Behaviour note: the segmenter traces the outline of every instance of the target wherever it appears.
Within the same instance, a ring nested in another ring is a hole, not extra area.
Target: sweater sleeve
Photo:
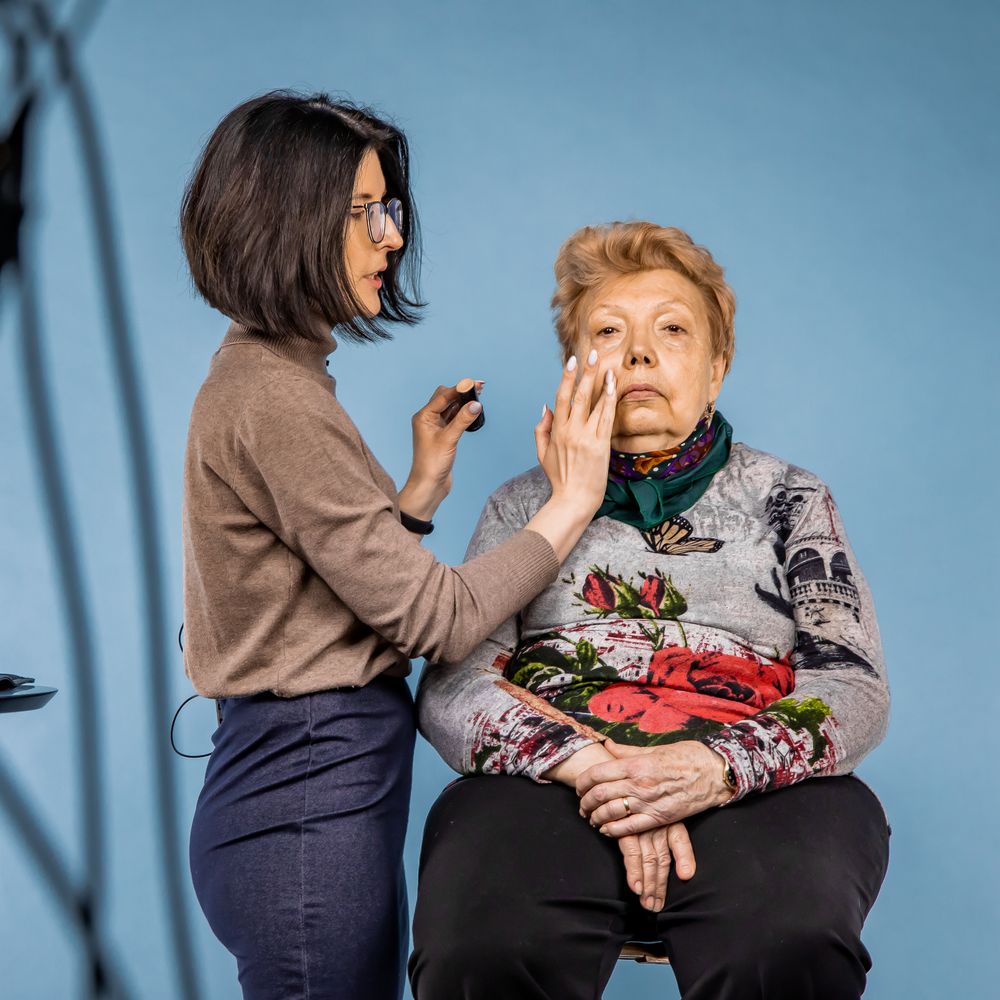
[[[294,376],[270,381],[248,401],[237,424],[235,489],[253,513],[324,580],[354,614],[411,659],[420,656],[443,662],[456,662],[558,576],[559,562],[549,541],[529,529],[515,533],[502,545],[455,568],[441,563],[400,523],[394,501],[377,482],[358,431],[330,390],[309,378]]]
[[[421,675],[417,695],[419,729],[451,768],[462,774],[519,774],[540,783],[547,783],[540,775],[585,746],[601,738],[595,732],[568,717],[541,698],[506,680],[502,674],[520,639],[520,616],[514,613],[460,663],[451,665],[428,664]],[[482,554],[508,543],[528,517],[521,510],[512,511],[495,494],[486,504],[466,554],[467,559],[483,558]]]
[[[796,676],[793,694],[703,740],[730,761],[739,788],[732,802],[751,792],[781,788],[814,775],[842,775],[851,771],[884,737],[888,725],[889,695],[884,661],[871,593],[846,536],[838,510],[828,489],[820,483],[787,536],[784,566],[785,580],[790,598],[788,613],[794,618],[796,639],[789,657]]]

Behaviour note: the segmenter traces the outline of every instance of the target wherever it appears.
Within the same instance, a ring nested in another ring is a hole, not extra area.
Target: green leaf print
[[[822,758],[829,744],[829,739],[821,732],[821,724],[832,715],[830,707],[817,697],[809,697],[804,699],[785,698],[773,703],[765,709],[763,713],[774,717],[791,729],[808,732],[812,738],[813,750],[809,760],[810,765],[814,764]]]
[[[576,658],[580,674],[585,675],[593,670],[598,665],[599,661],[594,645],[589,640],[581,639],[576,643]]]
[[[505,671],[508,679],[516,685],[532,689],[532,685],[538,683],[537,676],[540,672],[544,672],[545,679],[563,673],[576,673],[576,659],[548,646],[543,645],[531,649],[515,656]]]
[[[475,773],[483,773],[487,763],[492,756],[498,753],[501,749],[500,743],[491,743],[489,744],[484,744],[472,754],[472,768]]]

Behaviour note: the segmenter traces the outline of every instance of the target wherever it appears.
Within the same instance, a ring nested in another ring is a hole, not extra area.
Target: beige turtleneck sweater
[[[323,343],[265,337],[233,324],[215,355],[192,410],[184,472],[183,550],[184,554],[185,670],[200,695],[222,697],[270,691],[283,696],[367,683],[381,673],[407,675],[411,656],[447,663],[463,659],[487,636],[556,579],[559,567],[555,552],[544,537],[526,528],[491,551],[456,567],[443,565],[399,522],[398,493],[338,400],[324,359],[336,346],[332,336]]]

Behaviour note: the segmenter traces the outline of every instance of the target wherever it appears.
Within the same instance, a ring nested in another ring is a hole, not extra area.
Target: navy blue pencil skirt
[[[191,828],[190,863],[196,895],[214,933],[236,959],[245,1000],[396,1000],[401,995],[408,938],[408,911],[402,859],[410,793],[415,725],[413,699],[404,679],[379,677],[364,688],[330,690],[289,699],[267,694],[225,699],[219,703],[222,716]]]

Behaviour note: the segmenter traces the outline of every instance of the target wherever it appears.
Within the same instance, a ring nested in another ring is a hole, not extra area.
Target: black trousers
[[[577,794],[562,784],[538,785],[517,776],[478,776],[461,779],[444,790],[432,809],[425,826],[409,973],[415,1000],[594,1000],[601,997],[623,943],[630,939],[664,941],[683,1000],[858,1000],[872,962],[859,936],[887,871],[889,830],[879,801],[856,777],[818,778],[689,818],[687,822],[697,861],[696,875],[686,883],[670,873],[665,908],[657,915],[644,910],[627,885],[623,860],[616,842],[595,832],[579,814]]]

